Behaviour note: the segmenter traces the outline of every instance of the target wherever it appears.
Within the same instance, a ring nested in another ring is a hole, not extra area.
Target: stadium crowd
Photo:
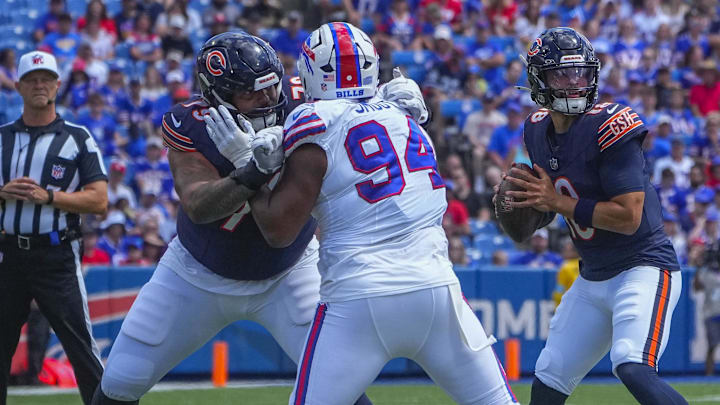
[[[174,234],[178,204],[160,130],[162,114],[174,104],[187,99],[198,90],[194,81],[194,53],[211,35],[230,30],[243,30],[267,39],[280,54],[288,77],[296,74],[295,61],[308,30],[330,20],[348,20],[372,35],[381,57],[381,83],[390,79],[392,67],[399,66],[421,85],[434,117],[428,126],[446,182],[449,205],[444,224],[450,239],[451,257],[456,264],[516,264],[555,268],[578,261],[561,218],[532,237],[526,246],[515,246],[496,228],[491,201],[493,187],[513,162],[530,163],[522,141],[523,120],[537,108],[527,92],[516,86],[527,86],[523,54],[545,27],[570,26],[587,35],[601,60],[599,102],[612,101],[628,105],[638,112],[649,130],[645,144],[647,167],[664,207],[665,226],[683,264],[699,265],[704,247],[720,239],[720,70],[720,8],[714,0],[298,0],[283,2],[276,0],[49,0],[6,0],[11,9],[0,11],[0,20],[7,23],[0,36],[0,116],[4,123],[20,116],[21,100],[14,90],[18,54],[36,48],[53,53],[61,66],[63,83],[58,102],[59,114],[89,128],[102,149],[109,172],[109,213],[105,218],[85,218],[85,264],[145,265],[155,263]]]

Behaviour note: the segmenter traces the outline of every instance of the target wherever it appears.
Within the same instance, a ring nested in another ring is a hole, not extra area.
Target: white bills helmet
[[[297,67],[304,89],[306,100],[360,99],[374,96],[377,90],[379,71],[379,58],[376,50],[368,35],[358,28],[348,23],[342,22],[332,22],[323,25],[312,33],[303,43],[301,52],[297,62]]]

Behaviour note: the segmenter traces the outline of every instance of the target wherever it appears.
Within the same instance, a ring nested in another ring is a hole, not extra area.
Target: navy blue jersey
[[[295,242],[288,247],[280,249],[273,248],[268,245],[255,222],[247,203],[235,213],[227,217],[209,224],[194,224],[181,207],[178,213],[177,232],[180,240],[193,257],[212,271],[224,277],[239,280],[260,280],[269,278],[285,270],[297,262],[312,238],[316,227],[315,221],[311,219],[303,228]],[[222,156],[206,132],[205,125],[202,116],[209,107],[202,98],[195,98],[183,103],[177,104],[164,114],[162,122],[163,136],[166,145],[173,150],[190,153],[199,152],[216,168],[221,176],[226,177],[234,168],[233,164]]]
[[[641,265],[649,265],[671,270],[680,270],[674,249],[664,232],[659,199],[646,171],[641,147],[642,141],[647,131],[642,121],[630,107],[613,103],[602,103],[577,118],[566,133],[555,135],[548,109],[541,109],[529,116],[524,125],[524,139],[531,160],[546,170],[553,182],[557,192],[576,198],[585,198],[598,201],[608,201],[619,195],[631,192],[644,191],[645,195],[641,224],[634,235],[625,235],[600,229],[581,227],[568,217],[567,222],[575,246],[581,257],[581,275],[588,280],[603,280],[608,279],[627,269]]]

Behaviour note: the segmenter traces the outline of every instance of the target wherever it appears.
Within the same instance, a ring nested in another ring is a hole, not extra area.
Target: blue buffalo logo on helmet
[[[221,76],[226,68],[227,66],[226,59],[222,52],[218,50],[214,50],[207,54],[206,61],[206,67],[209,73],[215,76]]]

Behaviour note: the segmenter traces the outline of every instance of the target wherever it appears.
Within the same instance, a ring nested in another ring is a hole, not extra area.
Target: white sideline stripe
[[[60,388],[48,386],[32,387],[19,387],[8,387],[8,396],[43,396],[61,394],[78,394],[77,388]],[[211,382],[207,381],[197,382],[163,382],[156,385],[149,391],[156,392],[215,389]],[[293,386],[295,380],[285,379],[286,380],[258,380],[246,381],[242,380],[234,381],[229,381],[226,388],[260,388],[284,386]]]

